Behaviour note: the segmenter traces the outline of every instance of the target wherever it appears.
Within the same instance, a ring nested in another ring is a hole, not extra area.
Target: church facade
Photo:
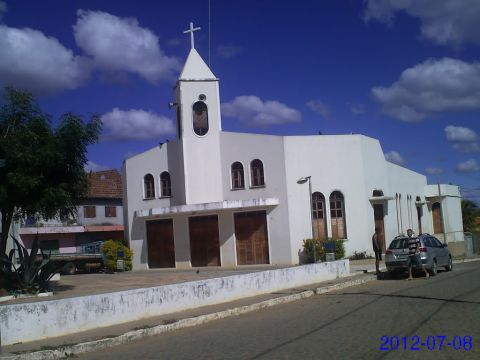
[[[364,251],[371,253],[371,237],[376,225],[383,228],[385,246],[397,235],[411,228],[417,233],[437,233],[449,242],[463,242],[459,187],[448,185],[428,185],[425,176],[386,161],[378,140],[361,135],[278,136],[227,132],[222,131],[219,82],[193,46],[174,89],[177,124],[177,138],[125,160],[122,173],[125,234],[134,255],[134,269],[215,266],[228,267],[259,264],[290,265],[300,263],[303,240],[311,237],[345,239],[346,255]]]

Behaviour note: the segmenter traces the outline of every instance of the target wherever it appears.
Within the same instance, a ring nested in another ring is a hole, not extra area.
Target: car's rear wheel
[[[453,267],[453,262],[451,256],[449,256],[449,258],[447,266],[445,266],[446,271],[452,271]]]
[[[437,275],[438,269],[436,259],[434,259],[431,266],[430,271],[431,276],[433,276]]]

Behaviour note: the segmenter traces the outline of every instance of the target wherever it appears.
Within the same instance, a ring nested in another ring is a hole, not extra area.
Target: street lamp
[[[313,217],[312,196],[311,176],[306,176],[308,177],[303,177],[297,180],[297,184],[305,184],[308,180],[309,188],[309,194],[310,212],[311,226],[313,245],[313,249],[314,263],[316,263],[316,242],[314,238],[314,228]]]

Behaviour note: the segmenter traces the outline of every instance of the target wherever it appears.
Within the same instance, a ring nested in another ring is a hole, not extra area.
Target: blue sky
[[[388,0],[302,1],[290,2],[264,0],[227,1],[211,0],[210,62],[212,71],[220,79],[223,130],[284,135],[360,133],[379,139],[387,159],[428,176],[429,183],[443,182],[460,185],[465,196],[480,203],[480,0]],[[190,37],[182,33],[191,21],[203,29],[195,33],[195,46],[205,60],[209,62],[208,19],[208,0],[142,1],[48,1],[0,0],[0,86],[13,85],[33,92],[42,108],[56,119],[63,113],[71,111],[86,117],[95,113],[103,115],[104,133],[100,142],[89,149],[90,169],[120,168],[124,158],[150,148],[159,142],[174,138],[173,113],[166,104],[173,99],[172,89],[190,49]]]

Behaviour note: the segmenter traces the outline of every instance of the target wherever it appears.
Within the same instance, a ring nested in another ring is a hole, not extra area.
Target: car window
[[[437,239],[436,238],[432,238],[432,242],[435,243],[436,247],[443,247],[442,243]]]
[[[408,239],[406,238],[401,238],[397,239],[394,239],[390,244],[389,249],[403,249],[408,247]]]
[[[431,239],[432,238],[426,237],[422,239],[422,241],[425,247],[435,247],[433,243],[432,245]]]

